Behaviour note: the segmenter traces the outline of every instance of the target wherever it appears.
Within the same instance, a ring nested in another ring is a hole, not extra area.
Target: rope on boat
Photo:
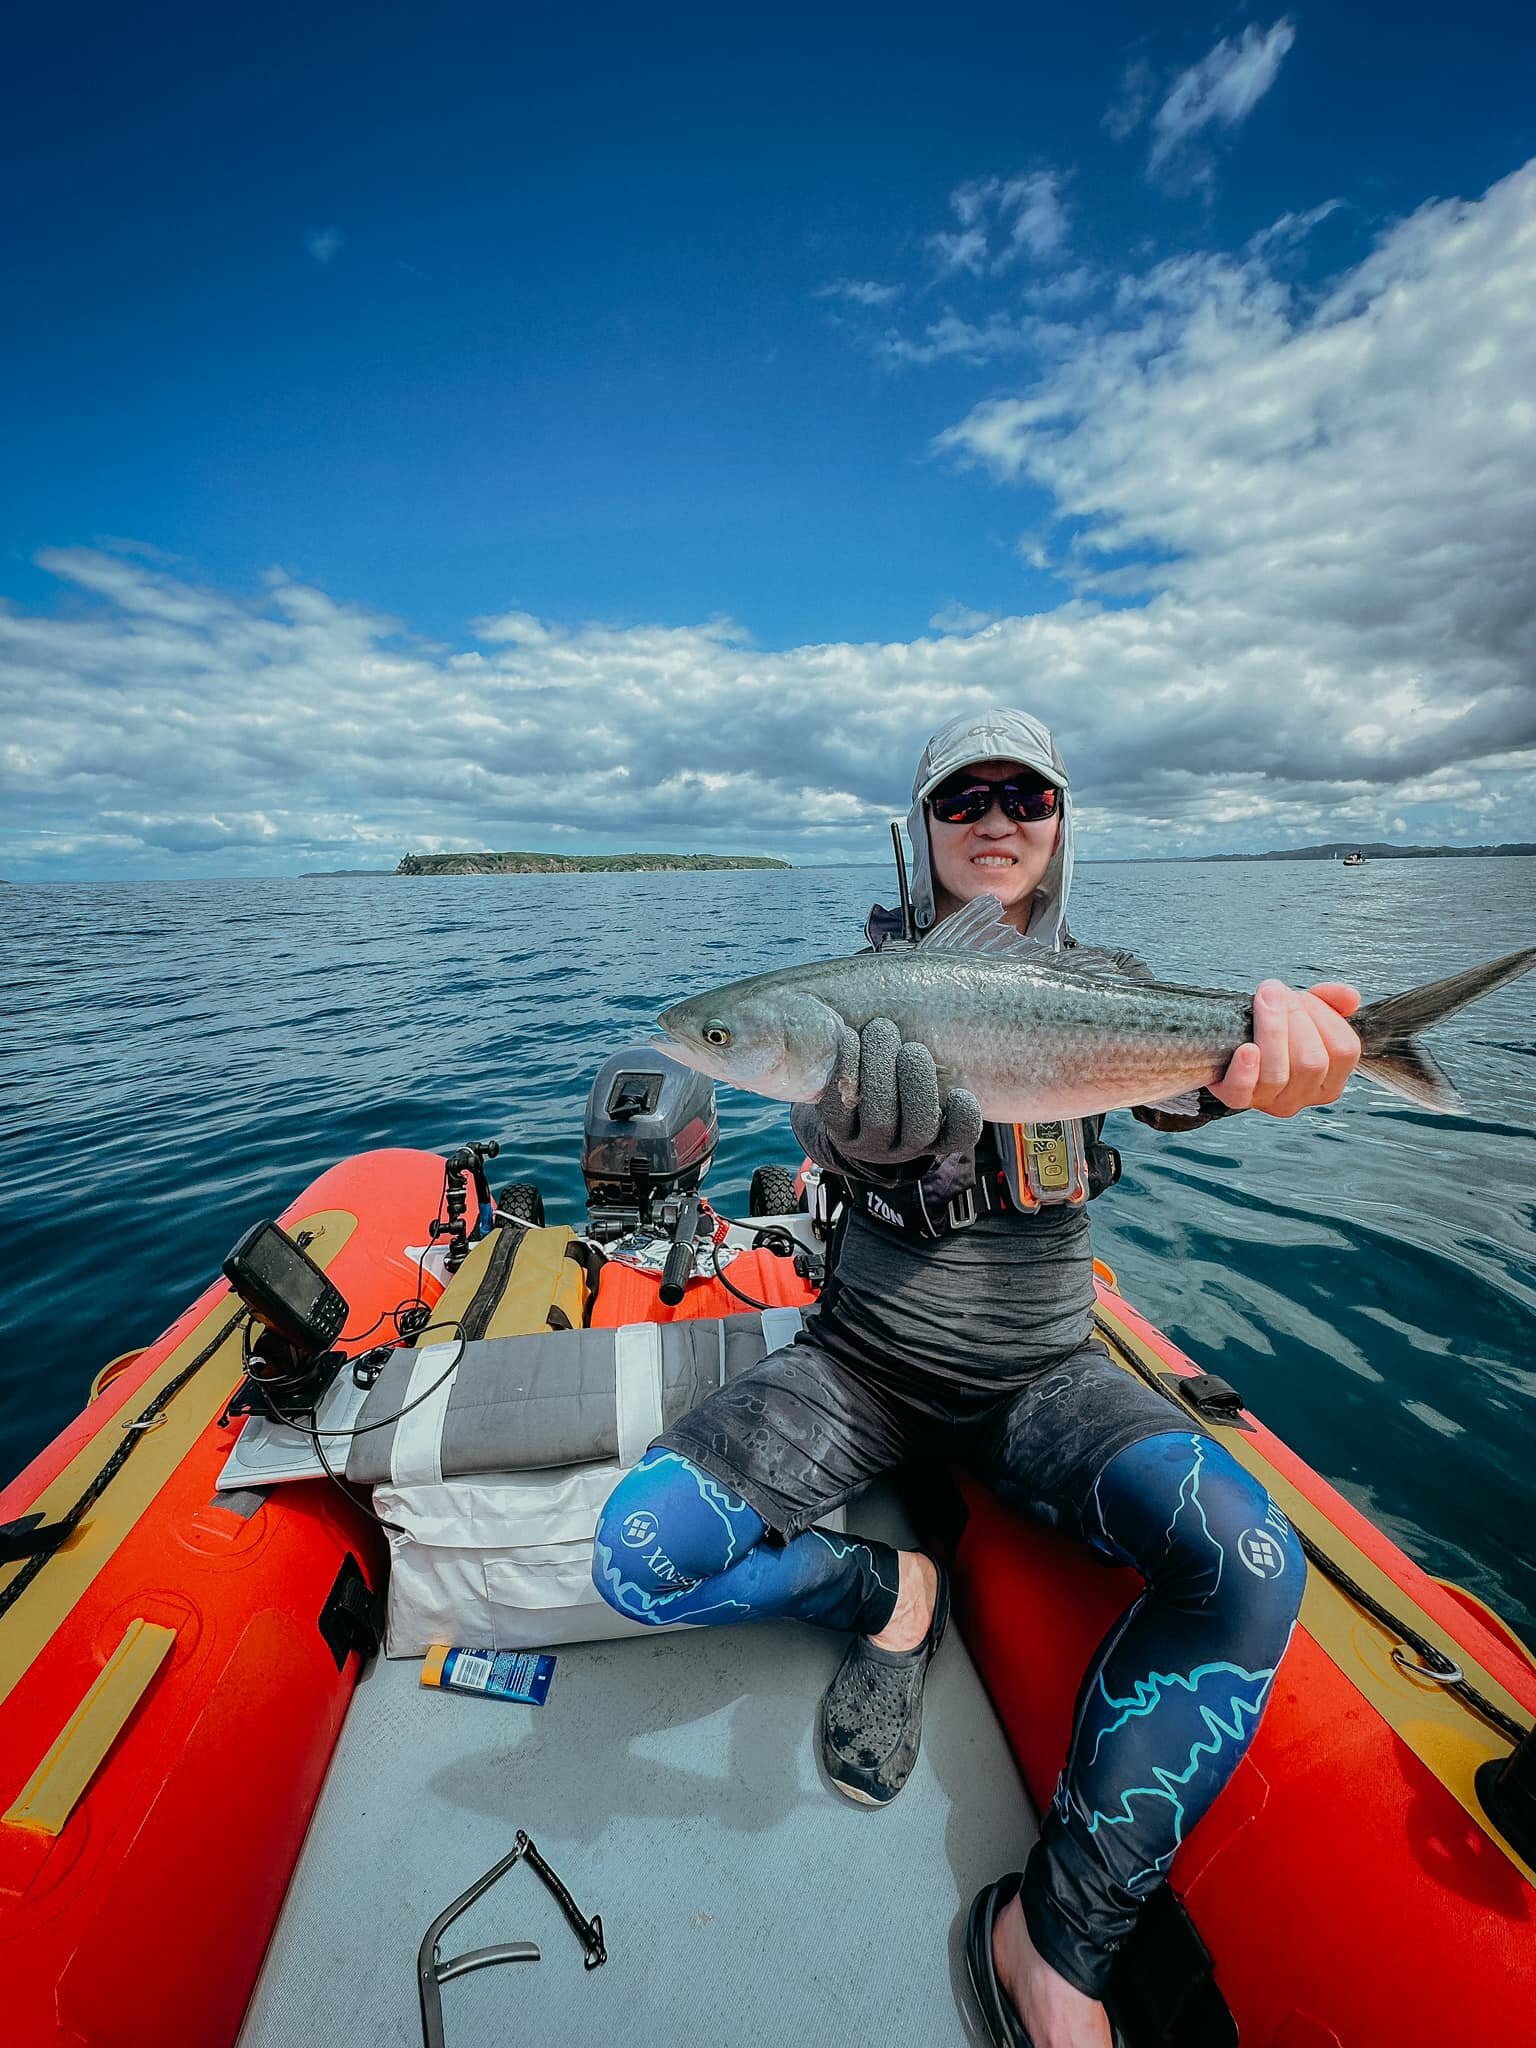
[[[4,1615],[29,1586],[121,1470],[150,1429],[162,1419],[170,1401],[242,1325],[250,1320],[249,1311],[242,1306],[131,1422],[123,1424],[123,1440],[74,1503],[57,1522],[36,1533],[40,1540],[49,1540],[49,1547],[29,1558],[15,1577],[0,1592],[0,1618]]]
[[[1377,1622],[1398,1636],[1425,1661],[1423,1675],[1458,1697],[1517,1746],[1531,1731],[1471,1684],[1447,1655],[1370,1593],[1312,1538],[1297,1527],[1295,1533],[1309,1562]],[[1155,1371],[1140,1358],[1133,1347],[1120,1341],[1117,1333],[1101,1328],[1101,1332],[1149,1386],[1182,1412],[1209,1427],[1208,1419],[1178,1393],[1176,1382]]]
[[[1469,1682],[1445,1653],[1371,1594],[1305,1532],[1295,1530],[1308,1561],[1378,1623],[1395,1634],[1424,1660],[1424,1674],[1454,1694],[1517,1745],[1531,1732]],[[171,1400],[251,1315],[242,1305],[132,1422],[123,1425],[123,1440],[74,1503],[49,1530],[72,1532],[126,1463],[142,1439],[162,1417]],[[1144,1382],[1179,1410],[1204,1424],[1207,1419],[1112,1331],[1111,1340]],[[61,1534],[47,1550],[34,1555],[0,1592],[0,1617],[4,1616],[37,1577],[64,1538]]]
[[[1530,1731],[1467,1681],[1453,1661],[1354,1580],[1345,1569],[1299,1528],[1295,1530],[1307,1558],[1378,1623],[1398,1635],[1427,1662],[1424,1674],[1475,1709],[1513,1743],[1518,1744]]]

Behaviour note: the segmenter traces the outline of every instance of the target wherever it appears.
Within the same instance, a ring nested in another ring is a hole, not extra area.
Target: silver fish
[[[934,927],[919,941],[754,977],[678,1003],[659,1018],[669,1056],[714,1078],[771,1098],[795,1102],[817,1099],[833,1079],[843,1027],[859,1030],[873,1017],[891,1018],[903,1038],[929,1046],[943,1086],[971,1089],[989,1122],[1014,1123],[1089,1116],[1138,1105],[1192,1108],[1194,1091],[1221,1078],[1237,1048],[1253,1036],[1252,995],[1144,981],[1126,976],[1113,955],[1081,947],[1060,954],[1025,938],[1004,921],[1000,901],[984,895]],[[1362,1042],[1361,1075],[1423,1107],[1448,1112],[1463,1109],[1456,1088],[1414,1034],[1536,967],[1536,946],[1439,981],[1365,1005],[1351,1021]]]

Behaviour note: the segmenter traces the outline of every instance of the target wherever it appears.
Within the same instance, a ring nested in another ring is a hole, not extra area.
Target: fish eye
[[[701,1035],[706,1042],[716,1047],[727,1047],[731,1042],[732,1034],[727,1026],[716,1020],[711,1020],[702,1027]]]

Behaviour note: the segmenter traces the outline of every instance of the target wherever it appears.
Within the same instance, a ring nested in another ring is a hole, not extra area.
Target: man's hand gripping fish
[[[1006,924],[998,899],[982,895],[934,927],[919,941],[741,980],[675,1005],[659,1018],[671,1057],[718,1080],[780,1101],[813,1102],[848,1069],[846,1038],[876,1017],[892,1019],[902,1039],[929,1047],[943,1087],[971,1090],[987,1122],[1007,1124],[1087,1117],[1140,1105],[1186,1109],[1194,1092],[1221,1079],[1235,1051],[1254,1036],[1251,995],[1144,981],[1126,976],[1113,955],[1081,946],[1057,953]],[[1464,1108],[1452,1083],[1416,1034],[1536,967],[1536,946],[1366,1005],[1351,1020],[1363,1047],[1358,1072],[1378,1085],[1431,1110],[1454,1112]]]

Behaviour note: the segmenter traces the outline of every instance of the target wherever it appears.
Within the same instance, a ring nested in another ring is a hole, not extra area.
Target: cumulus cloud
[[[64,547],[39,556],[65,596],[47,612],[0,605],[0,781],[6,873],[290,872],[305,866],[390,866],[407,850],[688,848],[882,860],[884,819],[903,809],[917,742],[944,718],[997,701],[1026,704],[1056,729],[1082,796],[1088,853],[1244,850],[1354,836],[1473,842],[1536,837],[1536,598],[1527,557],[1536,522],[1536,164],[1474,201],[1436,201],[1385,233],[1367,258],[1313,302],[1283,277],[1263,236],[1235,256],[1182,256],[1130,277],[1098,312],[1035,333],[1046,364],[1022,389],[979,405],[943,438],[946,454],[1007,486],[1029,482],[1058,515],[1018,547],[1070,586],[1056,609],[1010,618],[947,604],[915,640],[762,650],[725,619],[688,626],[557,625],[522,610],[487,609],[458,647],[415,640],[403,623],[275,570],[254,594],[211,589],[150,556]]]
[[[1150,596],[1136,631],[1186,636],[1197,714],[1188,722],[1190,764],[1215,763],[1204,751],[1207,719],[1220,725],[1217,753],[1247,724],[1254,762],[1276,776],[1393,785],[1536,742],[1536,596],[1529,574],[1529,537],[1536,529],[1536,334],[1528,313],[1536,274],[1536,165],[1529,165],[1475,202],[1433,202],[1385,234],[1369,257],[1314,305],[1304,304],[1252,246],[1246,257],[1180,257],[1124,282],[1113,317],[1075,327],[1052,368],[1025,394],[985,402],[942,438],[945,449],[1004,478],[1043,485],[1071,528],[1079,591]],[[1292,670],[1289,690],[1278,686],[1277,659]]]
[[[487,643],[514,643],[532,646],[546,645],[557,636],[557,631],[526,612],[514,611],[502,615],[477,618],[470,622],[476,637]]]
[[[929,619],[931,629],[948,634],[964,634],[979,631],[997,622],[1002,615],[994,611],[980,611],[954,600]]]
[[[967,182],[951,192],[950,202],[957,229],[930,235],[926,241],[941,274],[963,272],[979,277],[999,274],[1021,260],[1043,261],[1065,246],[1070,221],[1061,195],[1061,175],[1050,167],[1006,178],[991,177]]]

